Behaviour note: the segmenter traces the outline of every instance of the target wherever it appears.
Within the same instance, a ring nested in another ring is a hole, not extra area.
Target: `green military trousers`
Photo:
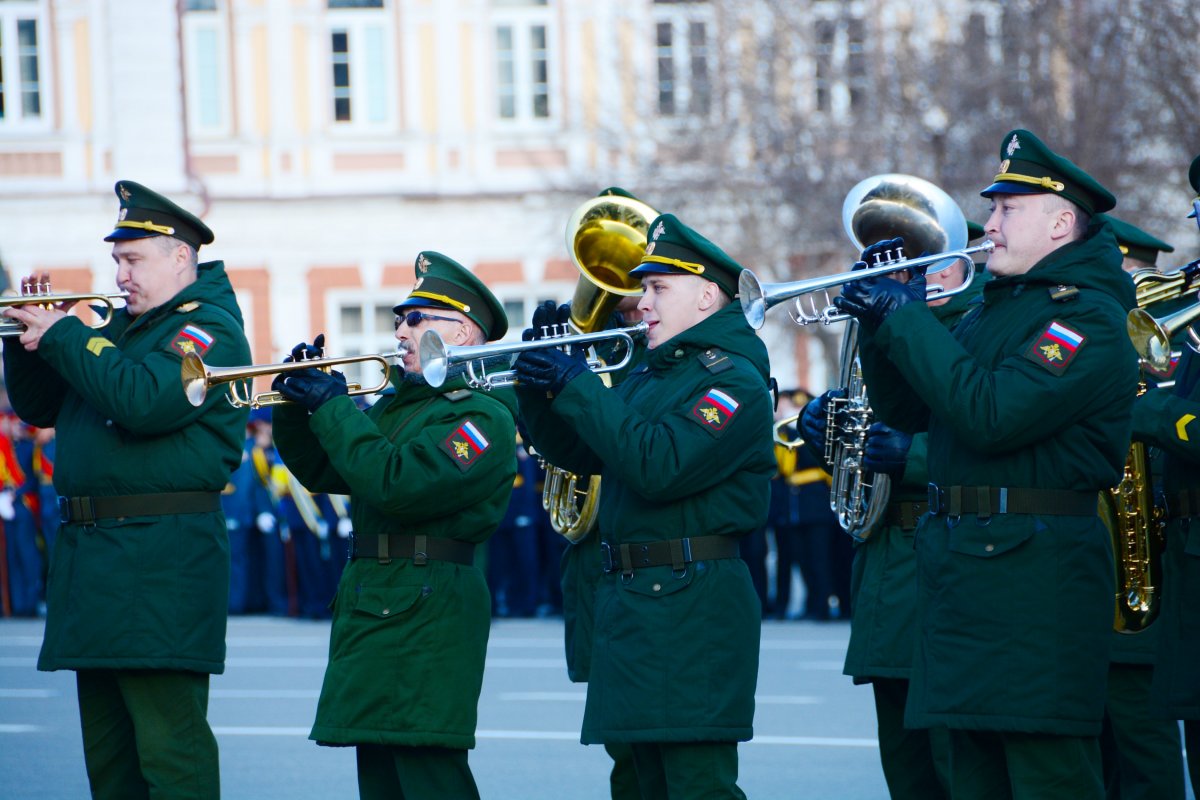
[[[943,800],[948,797],[948,733],[945,728],[921,729],[906,729],[903,724],[909,681],[895,678],[872,678],[872,685],[876,708],[880,757],[891,800]]]
[[[1105,800],[1098,738],[1006,732],[950,730],[950,795],[957,800]]]
[[[707,800],[722,800],[726,798],[747,799],[736,783],[738,773],[737,742],[680,742],[676,743],[632,743],[631,747],[642,797],[657,800],[691,800],[698,797]]]
[[[466,750],[437,747],[378,745],[358,745],[356,749],[359,792],[361,800],[479,800],[479,793],[468,763]]]
[[[1100,741],[1104,768],[1104,777],[1109,797],[1124,800],[1182,800],[1185,796],[1181,735],[1177,721],[1150,715],[1149,696],[1154,667],[1140,664],[1111,663],[1109,671],[1105,722]]]
[[[78,670],[77,688],[86,767],[92,795],[96,800],[135,800],[139,798],[209,800],[220,797],[218,746],[206,718],[210,675],[204,673],[149,670]]]
[[[613,760],[613,764],[610,774],[610,793],[612,800],[644,800],[638,781],[631,746],[626,743],[612,743],[604,746],[607,753]]]

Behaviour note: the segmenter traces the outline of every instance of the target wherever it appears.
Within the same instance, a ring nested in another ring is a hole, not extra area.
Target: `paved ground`
[[[846,623],[764,622],[754,740],[740,747],[741,785],[750,798],[806,798],[858,800],[888,796],[878,762],[871,694],[840,674],[849,629]],[[223,797],[230,799],[356,798],[352,750],[319,747],[307,740],[326,659],[328,623],[253,617],[230,619],[226,673],[213,679],[209,714],[221,747]],[[602,748],[578,744],[585,688],[567,682],[562,655],[562,626],[558,620],[499,621],[493,626],[480,709],[478,747],[469,757],[484,800],[601,800],[607,797],[607,757]],[[72,672],[40,673],[34,669],[43,626],[39,620],[0,620],[0,798],[50,800],[87,797]]]

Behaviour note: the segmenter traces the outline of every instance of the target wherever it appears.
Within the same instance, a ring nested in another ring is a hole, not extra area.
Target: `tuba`
[[[825,458],[832,476],[830,505],[843,529],[857,541],[866,541],[884,515],[891,490],[891,477],[867,471],[863,463],[868,430],[874,420],[858,354],[858,321],[849,319],[842,343],[839,386],[845,389],[845,397],[831,399],[827,421]],[[843,203],[843,224],[854,245],[860,249],[879,240],[901,237],[910,251],[946,254],[946,258],[962,259],[967,235],[966,219],[958,206],[943,190],[924,180],[905,175],[887,174],[869,178],[854,186]],[[895,270],[939,260],[933,256],[907,261],[902,258],[889,265]],[[964,287],[973,271],[965,269]]]
[[[592,199],[581,205],[571,216],[566,227],[566,245],[576,266],[581,272],[571,304],[570,327],[583,335],[602,330],[622,297],[641,295],[640,281],[628,273],[636,267],[645,251],[650,223],[659,215],[653,208],[633,198],[606,194]],[[595,524],[600,488],[600,475],[581,476],[546,463],[546,474],[543,492],[543,507],[549,514],[553,528],[573,544],[586,537]],[[633,354],[630,346],[627,358]]]

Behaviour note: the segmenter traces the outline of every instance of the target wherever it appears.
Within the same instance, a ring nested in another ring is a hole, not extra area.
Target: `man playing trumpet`
[[[502,337],[508,328],[503,308],[486,286],[462,266],[440,253],[425,251],[416,257],[416,283],[410,295],[396,307],[396,338],[407,351],[380,400],[364,414],[348,395],[344,375],[312,368],[281,373],[272,384],[290,403],[273,408],[277,452],[309,491],[350,495],[355,538],[334,600],[329,659],[311,738],[323,745],[356,746],[359,793],[363,799],[404,797],[413,800],[479,797],[466,754],[472,747],[490,623],[490,597],[482,572],[474,566],[474,549],[498,527],[509,501],[516,469],[514,414],[495,397],[448,382],[436,390],[423,380],[416,346],[422,334],[432,329],[453,345],[475,345]],[[322,336],[314,345],[297,344],[291,359],[320,357]]]

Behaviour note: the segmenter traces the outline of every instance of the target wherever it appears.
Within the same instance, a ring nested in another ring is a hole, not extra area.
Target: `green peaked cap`
[[[507,316],[502,305],[487,287],[472,273],[453,259],[434,251],[423,251],[416,256],[415,267],[416,281],[408,297],[393,308],[394,313],[401,314],[408,308],[445,308],[459,311],[480,326],[489,342],[502,338],[508,330]]]
[[[967,231],[967,239],[968,243],[981,238],[985,235],[985,227],[979,223],[969,220],[966,221]]]
[[[105,237],[104,242],[144,238],[161,235],[174,237],[198,249],[202,245],[211,243],[214,239],[214,234],[200,219],[163,196],[133,181],[121,180],[116,183],[114,189],[120,204],[118,218],[113,231]]]
[[[1174,252],[1174,247],[1131,224],[1106,214],[1096,215],[1096,221],[1106,221],[1111,225],[1123,255],[1154,265],[1159,252]]]
[[[1026,194],[1049,193],[1058,194],[1076,204],[1091,215],[1111,210],[1116,204],[1116,198],[1097,181],[1069,160],[1056,154],[1032,133],[1022,129],[1016,129],[1006,134],[1000,148],[1001,163],[992,185],[981,192],[982,196],[989,197],[994,194]]]
[[[650,224],[649,239],[641,263],[631,271],[631,275],[642,276],[649,274],[693,274],[715,282],[731,299],[737,296],[738,277],[743,268],[726,253],[710,241],[682,223],[673,214],[661,214]]]

